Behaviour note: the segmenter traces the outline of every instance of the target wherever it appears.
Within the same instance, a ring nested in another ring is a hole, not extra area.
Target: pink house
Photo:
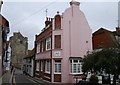
[[[75,83],[76,81],[76,79],[81,79],[82,74],[82,60],[86,54],[88,52],[92,50],[92,31],[89,26],[87,21],[83,13],[79,8],[80,3],[75,1],[71,1],[70,3],[70,7],[65,10],[62,15],[61,14],[60,16],[58,11],[57,14],[53,19],[47,19],[45,23],[46,25],[43,31],[38,35],[36,35],[36,57],[35,55],[36,64],[35,75],[38,77],[53,83],[61,82],[62,83]]]

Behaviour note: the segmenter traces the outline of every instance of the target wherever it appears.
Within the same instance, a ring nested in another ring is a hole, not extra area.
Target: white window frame
[[[40,53],[40,44],[41,43],[37,44],[37,53]]]
[[[41,61],[41,71],[43,71],[43,61]]]
[[[45,71],[46,73],[50,73],[50,60],[46,60],[45,65]]]
[[[82,63],[80,59],[70,59],[70,73],[73,74],[82,74],[83,73],[82,70]],[[75,62],[76,61],[78,62]]]
[[[36,61],[36,71],[39,71],[40,64],[39,61]]]
[[[51,50],[51,37],[50,37],[46,39],[46,51]],[[50,45],[49,47],[48,49],[48,45]]]
[[[54,74],[61,74],[61,61],[59,61],[59,62],[55,60],[54,63]],[[59,67],[60,67],[60,68],[59,69]]]

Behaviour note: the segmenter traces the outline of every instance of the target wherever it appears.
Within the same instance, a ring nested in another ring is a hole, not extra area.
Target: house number
[[[61,55],[60,51],[55,51],[54,54],[54,56],[58,56],[56,57],[60,56],[61,56]]]

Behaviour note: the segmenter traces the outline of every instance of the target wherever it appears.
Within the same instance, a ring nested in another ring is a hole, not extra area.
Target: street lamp
[[[4,1],[0,0],[0,15],[1,13],[1,9],[3,2]]]

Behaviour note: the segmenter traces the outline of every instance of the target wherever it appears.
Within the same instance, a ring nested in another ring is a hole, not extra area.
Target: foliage
[[[107,49],[103,49],[98,51],[94,51],[86,56],[85,57],[83,60],[84,64],[83,62],[83,72],[88,72],[90,71],[94,73],[99,73],[97,72],[102,73],[103,71],[108,74],[113,74],[115,76],[120,74],[120,63],[119,65],[120,61],[120,49],[116,48],[105,48]]]
[[[94,83],[98,83],[98,78],[95,74],[90,77],[90,82]]]

